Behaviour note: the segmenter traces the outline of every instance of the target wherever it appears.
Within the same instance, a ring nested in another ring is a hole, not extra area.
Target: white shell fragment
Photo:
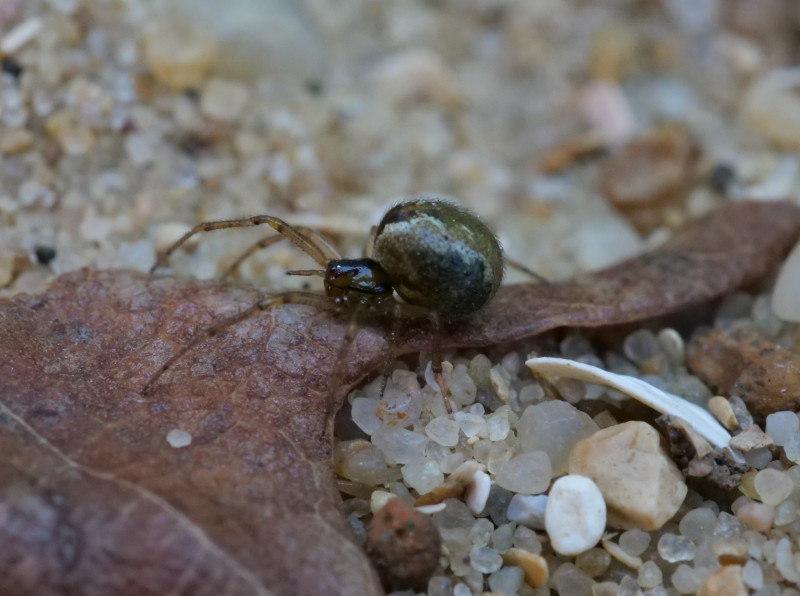
[[[414,508],[419,512],[425,514],[431,515],[442,511],[446,509],[446,503],[442,502],[442,503],[421,506]]]
[[[680,397],[663,391],[635,377],[612,373],[591,365],[561,358],[543,357],[529,359],[526,363],[531,370],[547,375],[560,376],[612,387],[664,414],[668,414],[681,418],[690,424],[702,436],[716,447],[726,447],[732,437],[717,420],[706,410]]]
[[[545,527],[554,550],[561,555],[569,556],[579,554],[595,546],[603,535],[606,525],[606,505],[599,489],[591,479],[578,475],[571,474],[561,477],[553,483],[547,502],[545,516]]]

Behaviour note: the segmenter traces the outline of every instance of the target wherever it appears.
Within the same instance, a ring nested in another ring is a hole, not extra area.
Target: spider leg
[[[271,235],[258,241],[237,257],[235,261],[220,275],[220,280],[224,281],[237,270],[241,263],[254,253],[261,249],[266,248],[286,238],[283,234],[278,236]],[[325,238],[315,231],[309,228],[303,227],[295,227],[296,231],[306,236],[307,241],[314,246],[322,254],[326,260],[333,260],[342,258],[340,254]]]
[[[267,224],[296,245],[310,256],[320,265],[324,267],[328,260],[324,251],[300,230],[291,226],[277,217],[266,215],[258,215],[249,218],[208,222],[200,223],[161,253],[150,271],[152,273],[167,262],[170,255],[193,236],[199,233],[222,229],[257,226]]]
[[[332,368],[330,393],[332,397],[335,397],[337,391],[343,380],[342,375],[342,367],[349,350],[355,339],[359,330],[358,317],[363,311],[364,307],[362,303],[357,303],[351,313],[345,333],[343,337]],[[333,403],[332,399],[329,403]]]
[[[521,263],[511,258],[506,255],[503,255],[505,261],[507,265],[516,269],[526,274],[535,279],[540,283],[544,285],[548,285],[551,283],[549,279],[530,269]]]
[[[288,292],[283,294],[267,298],[259,301],[229,318],[222,320],[202,330],[193,337],[191,341],[171,356],[147,382],[140,393],[144,395],[148,394],[159,379],[174,363],[199,344],[217,335],[226,329],[260,312],[271,309],[284,304],[306,304],[313,305],[322,302],[328,305],[329,301],[326,297],[318,294],[299,292]]]

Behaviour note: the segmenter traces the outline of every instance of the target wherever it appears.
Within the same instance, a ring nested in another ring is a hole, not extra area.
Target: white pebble
[[[170,446],[174,448],[182,448],[190,445],[192,441],[192,437],[190,433],[179,429],[172,429],[166,434],[166,439]]]
[[[489,475],[485,472],[480,470],[476,471],[465,492],[465,503],[473,513],[478,514],[482,512],[487,504],[491,486],[491,481]]]
[[[555,481],[550,491],[546,507],[545,526],[555,552],[566,556],[577,555],[595,546],[601,538],[606,526],[606,506],[600,490],[591,479],[577,475],[566,475]]]
[[[548,498],[546,495],[528,495],[518,494],[513,496],[509,503],[506,515],[509,521],[513,521],[533,529],[544,529],[545,512]]]

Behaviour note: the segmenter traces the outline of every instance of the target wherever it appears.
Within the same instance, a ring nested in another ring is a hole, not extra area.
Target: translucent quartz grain
[[[607,551],[601,548],[592,548],[578,555],[575,559],[575,564],[588,575],[593,578],[605,573],[611,562],[611,557]]]
[[[510,352],[503,357],[500,362],[503,368],[507,370],[512,376],[518,376],[522,367],[522,359],[519,353],[515,352]]]
[[[440,445],[448,447],[452,447],[458,444],[460,427],[457,421],[445,416],[439,416],[430,421],[425,428],[426,435],[433,441]]]
[[[394,371],[382,397],[376,405],[376,416],[384,423],[391,426],[408,427],[414,424],[419,418],[422,411],[423,401],[418,380],[416,374],[410,371],[399,369]]]
[[[640,587],[636,579],[629,575],[625,575],[622,579],[620,583],[618,594],[617,596],[638,596],[640,593]]]
[[[511,522],[497,527],[493,532],[491,538],[491,545],[493,549],[502,554],[512,547],[513,541],[514,531],[516,527],[515,523]]]
[[[656,563],[652,561],[647,561],[638,569],[638,585],[643,588],[652,588],[662,583],[663,579],[662,572]]]
[[[505,567],[491,574],[488,579],[489,586],[492,592],[496,594],[501,594],[505,596],[515,596],[523,585],[524,581],[524,572],[521,567],[512,566]]]
[[[494,529],[494,524],[489,520],[485,518],[481,518],[476,521],[470,530],[470,539],[473,545],[478,546],[487,546],[491,539],[492,533]]]
[[[772,453],[768,448],[762,447],[758,447],[744,454],[746,463],[751,467],[759,470],[765,468],[769,464],[772,459]]]
[[[425,455],[426,449],[429,439],[424,435],[398,427],[383,424],[376,429],[372,435],[371,441],[386,457],[391,462],[402,464],[408,463]]]
[[[586,384],[583,382],[575,379],[565,378],[560,378],[555,383],[556,389],[559,395],[567,402],[571,404],[576,404],[586,397]]]
[[[590,577],[573,564],[569,563],[564,563],[551,575],[551,581],[560,596],[591,596],[593,581]]]
[[[472,591],[467,585],[463,583],[458,583],[455,587],[453,592],[454,596],[472,596]]]
[[[454,369],[448,387],[451,396],[460,406],[466,406],[474,403],[477,393],[477,386],[467,367],[462,364],[457,364]]]
[[[620,586],[616,583],[612,581],[607,581],[595,583],[592,587],[592,596],[618,596],[619,594]]]
[[[507,516],[509,520],[514,521],[531,528],[538,529],[544,529],[544,518],[547,500],[547,495],[522,495],[518,494],[513,496],[509,504],[507,511]]]
[[[523,526],[518,526],[514,532],[512,543],[514,547],[529,551],[535,554],[541,553],[542,547],[535,531]]]
[[[665,533],[660,538],[657,546],[659,555],[666,561],[672,563],[680,561],[690,561],[694,558],[696,550],[695,544],[687,537],[669,533]]]
[[[769,505],[776,506],[788,497],[794,489],[794,484],[791,478],[784,472],[768,468],[759,471],[756,475],[754,481],[754,486],[760,497],[762,502]]]
[[[634,556],[638,556],[645,552],[651,541],[651,537],[649,533],[643,531],[638,529],[632,529],[622,533],[619,538],[618,542],[620,547],[627,553]]]
[[[527,405],[541,402],[545,397],[544,390],[539,384],[534,382],[535,383],[529,383],[523,386],[519,390],[517,399],[522,409]]]
[[[754,590],[760,590],[763,586],[763,571],[760,565],[756,561],[751,559],[744,566],[742,570],[742,579],[746,586]]]
[[[508,415],[505,411],[499,411],[487,418],[487,430],[489,440],[494,442],[505,440],[509,433],[510,429],[510,425]]]
[[[788,581],[792,583],[796,583],[800,581],[800,575],[795,564],[795,557],[792,551],[792,544],[788,538],[784,537],[779,540],[775,552],[775,565],[778,570],[784,577]]]
[[[701,585],[700,578],[693,568],[685,564],[680,564],[671,577],[671,582],[674,588],[682,594],[693,594],[697,592]]]
[[[552,476],[552,470],[549,458],[544,451],[535,451],[528,453],[524,453],[507,461],[501,465],[495,479],[499,486],[511,491],[524,494],[538,494],[544,492],[549,487]]]
[[[778,505],[775,509],[774,526],[779,527],[785,526],[795,521],[798,517],[797,505],[792,499],[788,499]]]
[[[560,342],[559,347],[561,353],[564,358],[572,359],[576,359],[581,356],[588,355],[593,355],[595,352],[594,348],[589,340],[581,335],[572,334],[567,336]]]
[[[642,329],[629,334],[625,339],[623,343],[623,350],[626,356],[633,362],[640,365],[660,353],[660,347],[656,337],[650,330]]]
[[[800,420],[795,412],[787,411],[780,411],[768,415],[766,419],[766,424],[765,431],[773,440],[776,446],[784,446],[791,440],[794,435],[800,433]]]
[[[428,493],[438,486],[444,481],[444,477],[437,463],[433,460],[426,457],[424,457],[413,460],[401,468],[403,479],[408,486],[414,489],[421,495]]]
[[[354,399],[351,405],[351,415],[354,422],[362,431],[368,435],[372,435],[380,426],[381,422],[375,414],[377,400],[373,398],[358,397]]]
[[[470,377],[473,381],[473,385],[478,385],[484,387],[490,387],[490,371],[492,367],[492,364],[488,357],[483,354],[477,354],[470,362],[467,369]]]
[[[458,423],[465,436],[468,438],[478,435],[483,437],[487,435],[487,424],[485,418],[481,415],[461,411],[454,414],[455,421]]]
[[[691,510],[679,521],[679,530],[681,534],[694,541],[701,539],[703,536],[710,535],[713,531],[717,523],[717,515],[711,510],[704,507]]]
[[[792,436],[784,446],[784,451],[787,459],[796,464],[800,463],[800,433],[792,435]]]
[[[555,400],[529,406],[526,408],[517,424],[517,434],[524,452],[545,451],[550,458],[553,474],[557,476],[567,473],[569,468],[569,456],[575,444],[598,430],[597,424],[587,415],[564,401]]]
[[[493,549],[483,546],[474,546],[470,552],[470,566],[481,573],[493,573],[502,567],[502,558],[500,554]]]
[[[398,470],[389,467],[382,452],[366,441],[360,440],[345,441],[337,445],[335,452],[336,470],[339,475],[349,480],[362,483],[372,487],[389,482],[398,478]]]
[[[482,592],[484,585],[484,574],[471,566],[467,573],[463,577],[463,581],[472,589],[473,593],[478,593]]]
[[[453,596],[453,589],[452,582],[449,578],[442,576],[434,576],[429,580],[427,588],[427,596]]]

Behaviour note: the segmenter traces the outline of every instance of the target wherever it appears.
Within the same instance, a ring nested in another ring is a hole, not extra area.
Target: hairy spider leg
[[[266,215],[258,215],[250,218],[207,222],[200,223],[161,253],[150,271],[152,273],[167,262],[170,255],[193,236],[199,233],[222,229],[257,226],[265,224],[269,225],[283,236],[287,238],[310,256],[321,266],[326,266],[327,260],[324,252],[308,238],[296,229],[277,217]]]
[[[536,272],[530,269],[518,261],[511,258],[504,254],[503,257],[507,265],[516,269],[526,274],[535,279],[544,285],[550,285],[550,280]]]
[[[234,261],[220,276],[220,281],[224,281],[237,270],[241,263],[258,250],[266,248],[288,237],[284,235],[275,236],[271,235],[258,241],[237,257]],[[294,228],[299,233],[306,236],[308,241],[316,246],[328,261],[342,258],[340,254],[325,238],[315,231],[307,227],[299,226]]]
[[[229,327],[246,319],[258,313],[287,304],[300,304],[315,305],[324,302],[325,306],[330,305],[330,300],[325,296],[309,292],[288,292],[261,300],[233,316],[212,325],[202,330],[187,344],[170,357],[165,363],[147,382],[142,390],[142,394],[147,394],[151,391],[153,386],[159,379],[174,363],[199,344],[217,335]]]
[[[331,398],[335,398],[337,391],[343,380],[342,375],[342,366],[349,351],[357,336],[359,330],[358,317],[363,311],[365,306],[362,302],[358,302],[354,307],[350,316],[347,327],[335,359],[331,374],[330,391]],[[334,403],[332,399],[330,403]]]

